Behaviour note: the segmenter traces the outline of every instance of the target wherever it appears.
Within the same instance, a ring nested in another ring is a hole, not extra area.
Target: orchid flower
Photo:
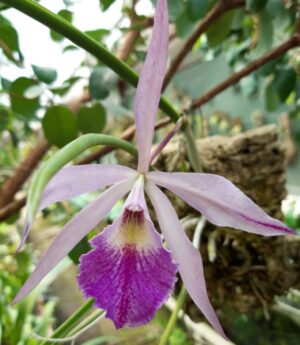
[[[292,234],[292,230],[279,221],[270,217],[228,180],[220,176],[203,173],[168,173],[148,170],[151,159],[151,148],[157,112],[168,55],[168,21],[167,0],[158,0],[149,50],[140,76],[135,99],[135,118],[137,131],[138,153],[138,165],[137,170],[122,166],[98,164],[82,166],[68,166],[60,170],[50,181],[44,191],[40,204],[40,210],[52,203],[112,185],[79,213],[63,227],[15,298],[15,303],[28,294],[73,248],[87,233],[96,227],[118,201],[129,193],[120,216],[110,225],[91,240],[93,250],[81,256],[79,268],[78,283],[86,298],[93,297],[96,306],[106,311],[106,317],[111,319],[117,328],[142,325],[151,320],[173,290],[178,270],[189,294],[195,303],[210,323],[221,335],[225,336],[217,316],[208,298],[200,253],[192,244],[183,230],[172,204],[159,187],[170,190],[204,215],[210,222],[219,226],[230,227],[265,236],[272,236]],[[148,195],[155,210],[161,231],[167,243],[168,250],[164,245],[150,218],[144,192]]]

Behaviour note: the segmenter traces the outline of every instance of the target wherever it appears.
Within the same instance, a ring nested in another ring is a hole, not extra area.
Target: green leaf
[[[4,106],[0,105],[0,132],[4,130],[8,125],[10,121],[10,111],[6,108]]]
[[[19,51],[18,35],[16,31],[13,27],[8,25],[3,25],[5,26],[0,26],[0,30],[1,40],[5,41],[4,42],[11,51]],[[5,51],[6,51],[1,43],[1,46],[5,53]]]
[[[19,64],[23,59],[23,57],[20,51],[19,46],[18,34],[17,32],[12,26],[8,25],[0,25],[0,47],[7,58],[13,62]],[[14,54],[14,53],[18,53],[18,61],[16,58]]]
[[[280,63],[279,59],[275,59],[270,61],[261,67],[257,72],[258,75],[266,76],[271,74],[274,73],[275,69],[277,64]]]
[[[274,17],[286,10],[284,4],[285,3],[281,0],[268,0],[267,2],[266,9],[267,9],[269,14],[273,17]]]
[[[12,83],[9,91],[10,97],[11,107],[13,111],[19,114],[23,115],[27,117],[34,117],[35,113],[39,108],[39,97],[30,98],[25,95],[26,91],[30,88],[39,85],[37,81],[24,77],[20,77]]]
[[[277,71],[276,76],[274,82],[274,88],[278,95],[280,100],[283,102],[287,99],[290,94],[294,89],[296,85],[296,75],[294,69],[293,69],[289,67],[284,69],[283,69],[278,73]]]
[[[62,96],[66,94],[69,90],[70,89],[70,85],[68,83],[64,83],[61,85],[56,87],[52,87],[50,90],[51,92],[60,96]]]
[[[50,88],[50,91],[54,93],[55,94],[62,96],[66,94],[69,90],[77,81],[81,79],[81,77],[72,77],[62,82],[64,83],[59,86]]]
[[[187,14],[187,11],[185,10],[180,17],[176,20],[175,24],[176,28],[176,33],[180,38],[184,38],[188,36],[192,31],[194,27],[195,23],[190,20]]]
[[[185,9],[182,0],[171,0],[173,1],[168,1],[168,6],[170,21],[173,22],[174,22],[181,17],[184,12]]]
[[[246,10],[250,11],[248,12],[253,12],[255,13],[261,11],[266,5],[268,1],[269,0],[246,0]]]
[[[45,136],[49,141],[51,143],[59,147],[61,147],[65,145],[76,138],[78,133],[76,119],[73,113],[67,108],[63,106],[53,106],[47,110],[42,121],[42,124]]]
[[[102,105],[98,103],[90,107],[81,107],[78,113],[78,126],[82,133],[101,133],[105,125],[106,119],[106,112]]]
[[[90,245],[87,237],[86,236],[79,242],[78,242],[76,246],[70,251],[68,255],[72,261],[76,264],[79,264],[79,260],[80,256],[90,251],[91,249],[91,245]]]
[[[116,0],[99,0],[100,4],[100,7],[102,11],[106,11],[115,1]]]
[[[4,91],[8,92],[11,86],[12,82],[9,80],[3,77],[1,77],[1,84]]]
[[[41,67],[34,65],[32,65],[32,70],[33,68],[34,73],[39,80],[45,83],[50,84],[55,81],[57,77],[57,73],[55,69],[51,68]]]
[[[207,31],[207,35],[209,46],[214,47],[215,47],[223,42],[227,37],[230,32],[231,26],[235,13],[235,11],[231,11],[224,14],[218,19],[213,23],[215,24],[211,26]]]
[[[101,42],[105,36],[107,36],[110,32],[109,30],[105,29],[95,29],[97,30],[85,31],[86,34],[98,42]]]
[[[60,10],[57,14],[69,22],[72,22],[73,17],[73,13],[71,11],[64,9],[62,10]],[[50,35],[53,40],[58,42],[63,40],[64,38],[65,37],[52,30],[50,30]]]
[[[97,67],[99,68],[94,69],[90,76],[89,81],[89,88],[92,98],[97,99],[99,100],[104,99],[109,95],[109,89],[106,83],[105,82],[104,77],[105,69],[101,67]]]
[[[208,10],[210,1],[206,0],[187,0],[186,4],[187,14],[190,20],[192,21],[196,21],[204,17]]]
[[[265,105],[267,110],[269,111],[273,111],[277,108],[279,104],[279,100],[278,95],[274,87],[273,83],[271,83],[266,87],[265,92]]]
[[[258,39],[258,43],[254,50],[251,53],[251,57],[254,58],[261,56],[272,48],[273,40],[273,28],[272,19],[267,10],[265,9],[259,13],[258,20],[259,18],[258,24],[259,28]]]
[[[66,46],[63,48],[63,53],[69,51],[79,50],[78,49],[78,47],[74,45],[71,44]]]

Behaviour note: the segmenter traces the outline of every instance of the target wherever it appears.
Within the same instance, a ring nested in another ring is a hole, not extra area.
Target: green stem
[[[50,28],[65,37],[97,58],[104,64],[113,70],[118,75],[136,88],[138,81],[138,74],[126,64],[111,53],[102,45],[92,38],[78,29],[65,19],[55,14],[34,1],[30,0],[0,0],[4,3],[20,11]],[[179,115],[169,102],[163,97],[161,97],[160,107],[175,123],[178,119]]]
[[[184,135],[186,140],[188,157],[194,171],[197,172],[202,172],[202,164],[199,152],[198,151],[195,138],[191,128],[191,125],[187,125],[185,129],[184,130]]]
[[[90,324],[105,312],[102,310],[96,310],[96,311],[87,317],[80,323],[76,326],[69,332],[68,331],[67,337],[72,336],[80,331]]]
[[[73,314],[62,324],[56,329],[52,336],[52,338],[58,338],[66,334],[81,317],[85,314],[92,308],[94,301],[93,299],[88,299],[84,305],[83,305]],[[42,341],[39,345],[51,345],[54,343],[46,341]]]
[[[184,286],[182,286],[179,294],[175,308],[172,312],[171,316],[160,340],[159,345],[167,345],[169,340],[169,338],[175,326],[177,319],[179,311],[181,310],[187,294],[187,292]]]
[[[135,157],[137,157],[137,151],[129,142],[108,135],[98,134],[86,134],[71,142],[57,152],[49,159],[44,164],[35,175],[31,183],[28,195],[28,222],[31,223],[39,206],[40,199],[45,188],[50,179],[64,166],[88,148],[98,145],[104,145],[119,148],[125,150]]]

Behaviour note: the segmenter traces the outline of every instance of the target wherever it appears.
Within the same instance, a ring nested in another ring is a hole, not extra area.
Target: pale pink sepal
[[[168,13],[167,0],[158,0],[157,3],[152,36],[148,52],[140,77],[137,88],[135,100],[135,118],[137,130],[138,151],[139,155],[138,166],[138,171],[143,173],[148,171],[151,146],[154,132],[154,128],[164,76],[166,68],[168,55]]]
[[[202,261],[200,254],[194,247],[186,235],[181,226],[176,213],[168,198],[151,182],[147,182],[146,187],[146,191],[149,196],[154,207],[161,230],[171,251],[171,254],[174,259],[179,265],[179,271],[185,286],[189,294],[195,303],[210,323],[222,336],[226,338],[217,316],[208,298],[206,287]]]
[[[42,195],[39,210],[41,210],[53,203],[63,200],[69,199],[76,196],[103,188],[125,179],[133,177],[137,174],[135,170],[121,165],[111,164],[89,164],[87,165],[74,165],[68,166],[60,170],[48,183]]]
[[[170,190],[179,196],[192,206],[203,214],[210,222],[219,226],[230,227],[265,236],[273,236],[290,234],[294,234],[294,231],[281,222],[269,216],[248,197],[238,189],[235,185],[225,178],[221,176],[211,174],[193,173],[173,173],[151,172],[147,175],[150,180],[159,185]]]
[[[133,186],[134,179],[118,182],[103,193],[94,201],[87,206],[66,224],[56,237],[46,252],[41,259],[36,268],[22,287],[13,301],[14,304],[24,297],[60,262],[89,231],[96,227],[99,223],[108,213],[117,201],[125,195]]]
[[[107,164],[90,164],[88,165],[74,165],[68,166],[60,170],[48,183],[42,195],[38,211],[40,211],[53,203],[69,199],[76,196],[103,188],[119,181],[133,177],[137,174],[136,171],[130,168],[119,165]],[[23,233],[21,242],[17,250],[19,253],[27,238],[32,224],[27,220]]]

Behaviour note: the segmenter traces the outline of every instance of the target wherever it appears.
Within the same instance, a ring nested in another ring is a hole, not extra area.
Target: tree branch
[[[245,4],[245,0],[236,0],[226,1],[222,0],[217,3],[207,14],[196,29],[185,43],[172,62],[165,76],[162,90],[166,90],[165,89],[185,58],[191,50],[194,45],[198,39],[209,27],[214,22],[226,12],[242,6]]]
[[[30,151],[30,153],[15,171],[13,175],[4,182],[0,189],[0,208],[4,207],[8,203],[12,200],[17,191],[19,191],[22,186],[27,179],[31,174],[32,170],[36,167],[49,148],[50,145],[47,140],[43,139]]]
[[[209,101],[214,97],[229,87],[235,84],[244,77],[248,75],[254,71],[258,69],[270,61],[277,58],[289,50],[299,45],[300,43],[300,36],[295,34],[288,40],[279,46],[275,48],[261,57],[251,62],[240,71],[236,72],[219,84],[214,87],[203,95],[193,101],[189,109],[189,111],[193,110],[203,105]]]
[[[11,202],[4,207],[0,209],[0,222],[3,221],[7,219],[15,213],[25,206],[26,202],[26,197],[24,197],[18,200],[15,200]]]

